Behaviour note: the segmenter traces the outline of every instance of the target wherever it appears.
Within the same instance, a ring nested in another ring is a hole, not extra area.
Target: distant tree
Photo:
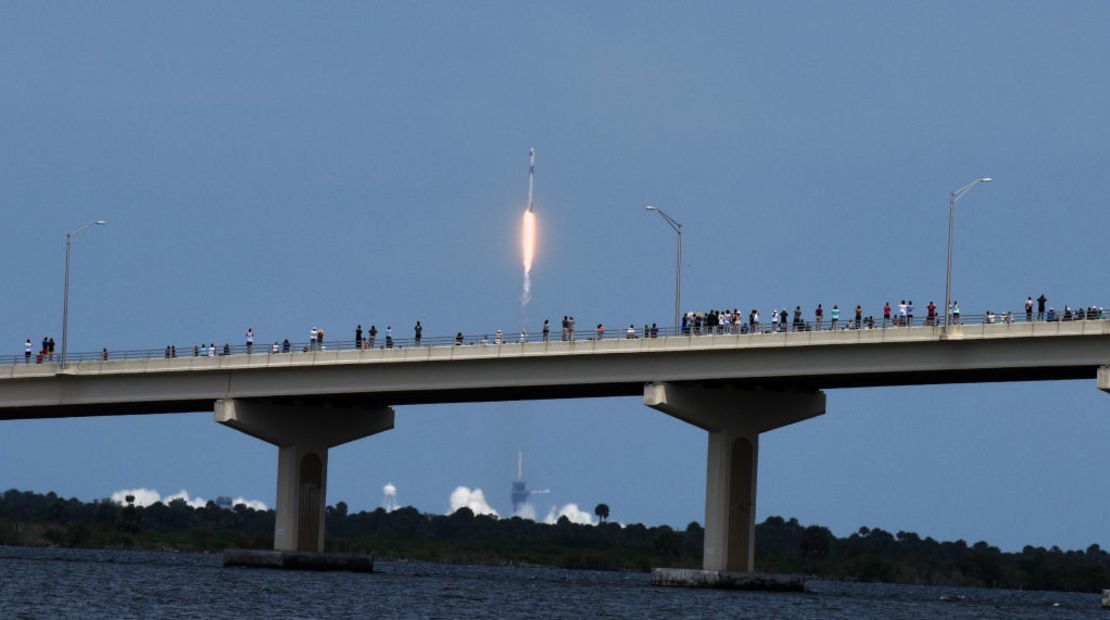
[[[829,529],[824,527],[815,525],[805,528],[800,544],[800,550],[803,556],[814,559],[822,559],[829,555],[831,545],[835,538]]]
[[[610,513],[610,509],[608,505],[604,503],[599,503],[594,510],[595,515],[604,523],[609,517]]]
[[[133,505],[135,499],[134,495],[130,494],[129,494],[125,496],[125,500],[128,505]]]

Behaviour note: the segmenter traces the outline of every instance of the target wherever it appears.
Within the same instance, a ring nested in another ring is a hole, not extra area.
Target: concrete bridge
[[[393,428],[395,405],[641,395],[646,405],[708,431],[704,566],[705,570],[752,571],[759,434],[825,413],[827,391],[835,388],[951,383],[1080,379],[1097,379],[1097,387],[1110,392],[1110,319],[1063,322],[1004,323],[954,326],[945,337],[937,326],[700,336],[433,346],[405,348],[122,360],[81,360],[62,369],[52,364],[0,366],[0,419],[14,419],[204,411],[213,409],[216,421],[278,446],[275,549],[317,551],[323,549],[328,448]]]

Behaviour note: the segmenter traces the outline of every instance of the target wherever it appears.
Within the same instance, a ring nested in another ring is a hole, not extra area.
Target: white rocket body
[[[529,176],[528,189],[528,194],[527,209],[529,212],[533,212],[533,188],[534,166],[534,146],[530,150]]]

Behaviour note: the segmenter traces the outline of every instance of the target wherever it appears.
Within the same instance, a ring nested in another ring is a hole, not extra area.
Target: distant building
[[[513,508],[512,510],[513,514],[519,514],[531,495],[546,494],[551,492],[548,490],[529,490],[523,478],[523,459],[522,452],[518,452],[517,475],[511,486],[511,499]]]

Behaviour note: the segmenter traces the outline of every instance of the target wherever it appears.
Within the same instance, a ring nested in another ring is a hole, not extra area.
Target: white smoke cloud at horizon
[[[525,502],[518,511],[512,514],[511,516],[533,521],[536,521],[536,511],[534,506],[530,502]]]
[[[597,524],[590,512],[580,510],[576,503],[569,503],[564,505],[561,509],[556,510],[556,506],[552,506],[542,523],[551,525],[555,524],[560,518],[565,516],[571,523],[596,526]]]
[[[199,496],[191,498],[187,491],[183,489],[174,494],[163,497],[157,490],[144,488],[116,490],[109,499],[117,504],[126,505],[126,496],[130,495],[134,497],[135,506],[147,507],[155,503],[160,502],[167,504],[176,499],[181,499],[194,508],[204,508],[209,500]],[[241,504],[251,509],[264,511],[270,509],[264,502],[257,500],[251,500],[240,496],[232,500],[233,507]]]
[[[463,507],[467,507],[476,515],[490,515],[500,518],[498,512],[489,505],[485,498],[484,493],[480,488],[471,489],[465,486],[459,486],[451,493],[450,500],[450,509],[448,514],[452,514]]]

